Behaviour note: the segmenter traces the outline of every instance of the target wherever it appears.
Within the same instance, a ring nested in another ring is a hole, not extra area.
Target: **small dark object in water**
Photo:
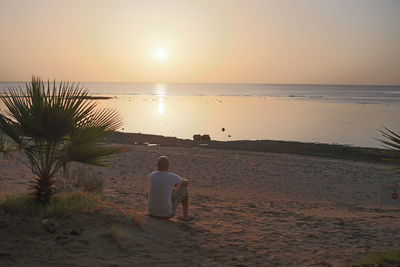
[[[228,137],[231,137],[231,135],[228,135]]]
[[[202,138],[200,134],[195,134],[197,135],[193,135],[193,140],[197,141],[201,141]]]
[[[211,140],[210,135],[206,134],[204,135],[202,135],[201,138],[202,141],[210,141]]]
[[[224,126],[221,130],[224,132],[225,130]]]

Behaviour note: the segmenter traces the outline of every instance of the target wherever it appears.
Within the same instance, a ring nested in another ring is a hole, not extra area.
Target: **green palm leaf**
[[[399,166],[399,167],[395,167],[388,170],[392,171],[396,174],[400,174],[400,138],[400,134],[396,133],[393,131],[383,126],[383,130],[379,130],[382,135],[385,139],[376,139],[379,141],[384,145],[384,147],[388,149],[386,153],[388,156],[385,160],[389,161]]]

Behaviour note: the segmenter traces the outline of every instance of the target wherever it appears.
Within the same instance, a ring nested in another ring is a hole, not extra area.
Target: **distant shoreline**
[[[382,160],[386,157],[385,149],[352,146],[336,144],[312,143],[289,141],[259,140],[216,141],[197,141],[186,139],[181,139],[174,137],[167,137],[159,135],[132,133],[115,132],[106,139],[106,143],[154,146],[183,147],[197,147],[205,149],[219,149],[258,152],[280,153],[310,156],[366,162],[388,164],[388,161]]]

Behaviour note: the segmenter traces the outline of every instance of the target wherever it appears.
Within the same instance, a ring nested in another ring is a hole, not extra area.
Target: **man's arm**
[[[189,185],[189,181],[187,179],[183,179],[183,182],[179,185],[184,186],[188,186]]]
[[[182,186],[188,186],[189,185],[189,181],[186,179],[182,179],[184,180],[180,183],[175,184],[175,187]]]

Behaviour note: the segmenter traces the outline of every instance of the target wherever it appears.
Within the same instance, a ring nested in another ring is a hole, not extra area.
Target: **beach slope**
[[[116,144],[127,151],[115,156],[115,164],[109,168],[94,167],[94,172],[105,180],[104,195],[107,209],[98,213],[70,218],[59,218],[53,223],[57,226],[54,233],[44,231],[40,220],[28,220],[24,217],[7,215],[2,211],[0,225],[0,259],[9,266],[28,264],[35,266],[64,264],[74,266],[101,265],[112,265],[127,266],[139,264],[163,264],[171,266],[200,265],[304,265],[345,264],[356,261],[370,252],[396,248],[400,235],[398,230],[399,210],[385,210],[379,208],[379,194],[381,185],[399,183],[398,177],[389,175],[384,171],[389,166],[380,164],[291,154],[179,147]],[[197,219],[189,223],[183,223],[175,219],[168,221],[150,218],[145,213],[148,174],[155,169],[155,160],[160,155],[168,156],[171,162],[170,171],[190,180],[191,210]],[[0,160],[0,196],[27,189],[32,176],[28,169],[24,169],[9,161]],[[139,227],[121,213],[143,215],[144,228]],[[117,215],[109,216],[110,210],[118,210]],[[120,238],[108,238],[115,231]],[[70,234],[75,226],[79,235]]]

